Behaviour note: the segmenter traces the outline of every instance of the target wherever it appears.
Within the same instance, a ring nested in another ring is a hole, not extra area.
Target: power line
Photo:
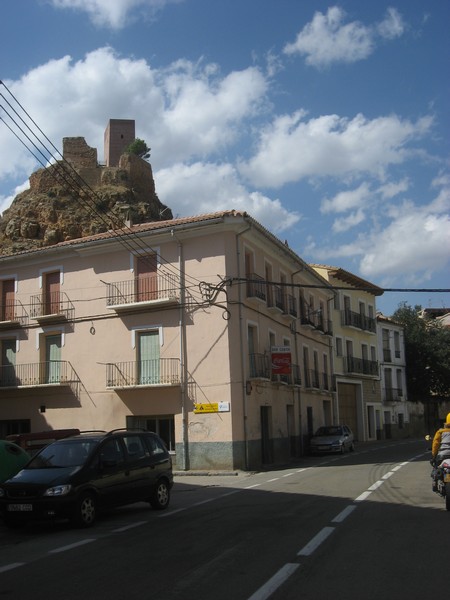
[[[153,252],[162,259],[168,272],[181,275],[181,271],[175,267],[154,249],[145,245],[141,244],[136,232],[122,222],[118,221],[117,217],[110,211],[106,211],[97,205],[89,195],[90,194],[98,201],[103,200],[80,175],[59,151],[4,83],[0,82],[34,126],[60,157],[64,164],[63,166],[46,144],[25,121],[3,94],[0,95],[17,117],[36,140],[39,147],[4,106],[0,105],[5,113],[37,152],[43,157],[45,163],[0,115],[0,118],[13,134],[45,169],[55,176],[54,170],[57,176],[73,191],[79,195],[79,202],[98,219],[101,223],[109,228],[112,224],[118,229],[110,232],[111,238],[117,238],[121,244],[134,254],[141,254],[141,258],[145,260],[149,250]],[[188,276],[192,285],[200,286],[200,281]],[[47,155],[43,153],[42,148],[46,151]],[[51,164],[53,159],[56,163]],[[87,189],[89,193],[85,194]]]

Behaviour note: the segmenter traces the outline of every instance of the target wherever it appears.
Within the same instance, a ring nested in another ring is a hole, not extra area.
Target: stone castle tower
[[[104,135],[104,155],[107,168],[108,167],[115,167],[119,165],[119,159],[123,152],[135,139],[135,120],[119,119],[110,119],[106,128]]]

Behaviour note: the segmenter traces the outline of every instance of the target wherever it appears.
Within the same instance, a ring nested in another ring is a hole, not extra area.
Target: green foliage
[[[144,140],[137,138],[125,149],[125,153],[133,154],[139,156],[140,158],[147,159],[150,157],[150,153],[151,149],[149,148]]]
[[[417,305],[413,308],[405,303],[401,303],[392,318],[403,326],[405,338],[406,370],[408,393],[410,399],[414,401],[423,401],[431,400],[448,401],[450,397],[450,330],[442,326],[440,322],[432,319],[425,319],[420,316],[421,307]]]

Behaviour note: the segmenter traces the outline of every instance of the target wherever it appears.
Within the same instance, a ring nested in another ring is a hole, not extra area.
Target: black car
[[[68,517],[76,526],[87,527],[93,525],[99,511],[103,508],[128,504],[146,500],[155,509],[165,509],[169,506],[171,488],[173,484],[172,463],[170,455],[162,440],[154,433],[144,431],[124,430],[115,430],[108,433],[104,432],[86,433],[59,440],[45,447],[17,474],[0,485],[0,511],[6,525],[15,525],[31,519]]]

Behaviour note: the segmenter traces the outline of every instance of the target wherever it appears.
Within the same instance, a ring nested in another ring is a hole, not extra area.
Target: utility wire
[[[111,233],[111,237],[116,237],[130,252],[146,252],[150,250],[156,254],[155,250],[148,246],[141,244],[136,232],[118,220],[114,214],[104,210],[100,213],[98,207],[86,193],[86,189],[99,201],[103,200],[78,173],[59,151],[3,82],[0,82],[24,113],[63,161],[64,167],[45,144],[18,113],[4,95],[0,94],[3,99],[40,145],[48,153],[47,157],[42,151],[11,115],[4,106],[0,106],[10,119],[45,161],[45,164],[1,116],[0,118],[15,136],[44,168],[48,171],[48,164],[53,160],[57,161],[51,167],[71,190],[79,194],[79,201],[89,211],[93,212],[99,221],[109,228],[112,222],[118,229]],[[159,255],[163,260],[167,270],[179,275],[180,271]],[[192,277],[188,277],[193,285],[198,285],[202,282]],[[140,258],[145,259],[145,254]],[[107,221],[104,216],[109,217]]]

